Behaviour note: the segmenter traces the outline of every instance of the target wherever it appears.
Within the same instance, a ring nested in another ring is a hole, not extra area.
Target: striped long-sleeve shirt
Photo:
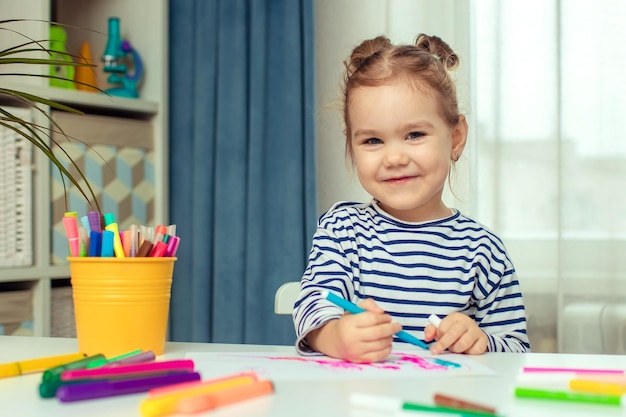
[[[416,223],[400,221],[384,213],[374,201],[368,204],[338,203],[320,218],[313,240],[307,267],[301,280],[301,291],[292,313],[297,335],[296,348],[302,354],[314,354],[304,338],[309,332],[342,315],[342,310],[321,297],[320,290],[329,290],[356,304],[367,298],[371,298],[408,332],[422,339],[429,315],[435,314],[442,318],[454,312],[460,312],[471,317],[488,336],[488,351],[526,352],[530,350],[526,327],[525,309],[514,267],[500,239],[484,226],[456,211],[445,219]]]

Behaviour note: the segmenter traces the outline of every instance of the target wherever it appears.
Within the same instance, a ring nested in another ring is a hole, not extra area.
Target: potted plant
[[[0,80],[0,95],[4,96],[5,101],[14,101],[35,109],[45,116],[50,124],[44,126],[17,116],[7,109],[0,106],[0,126],[10,129],[29,141],[49,159],[59,171],[64,185],[66,180],[73,184],[86,200],[90,206],[101,212],[97,198],[85,175],[60,144],[54,141],[52,133],[59,133],[69,140],[76,139],[66,136],[62,129],[41,106],[48,106],[55,109],[78,114],[83,113],[76,109],[43,97],[14,89],[3,87]],[[79,67],[83,66],[94,67],[95,65],[69,53],[51,48],[49,39],[43,40],[33,39],[10,28],[10,23],[24,21],[24,19],[0,20],[0,29],[20,34],[24,41],[16,45],[0,50],[0,65],[9,65],[22,64],[48,67],[52,65],[59,66]],[[47,72],[36,74],[21,72],[3,72],[0,76],[41,77],[63,81],[79,82],[55,75],[51,75]],[[78,174],[78,176],[73,175],[65,166],[53,151],[53,145],[63,153]],[[33,53],[45,53],[44,57],[33,57]],[[96,86],[89,86],[100,91]]]

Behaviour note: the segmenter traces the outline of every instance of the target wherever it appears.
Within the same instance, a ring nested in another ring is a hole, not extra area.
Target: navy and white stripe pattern
[[[429,314],[436,314],[442,318],[454,312],[461,312],[471,317],[488,336],[488,350],[494,352],[526,352],[530,350],[526,327],[525,309],[515,270],[500,239],[485,227],[457,211],[449,217],[434,221],[418,223],[406,223],[393,218],[381,210],[374,201],[368,204],[338,203],[320,218],[313,240],[307,268],[301,280],[301,292],[295,305],[293,315],[297,336],[296,347],[301,354],[315,354],[304,339],[309,332],[342,315],[343,311],[320,296],[320,290],[329,290],[357,304],[370,297],[408,332],[422,339]]]

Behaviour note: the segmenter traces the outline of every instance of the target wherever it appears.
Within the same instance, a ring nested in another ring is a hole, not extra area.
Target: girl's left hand
[[[455,312],[445,317],[437,328],[430,323],[424,330],[425,337],[425,341],[429,342],[434,339],[438,341],[429,348],[432,354],[439,354],[447,349],[453,353],[479,354],[486,353],[488,342],[487,336],[470,317],[458,312]]]

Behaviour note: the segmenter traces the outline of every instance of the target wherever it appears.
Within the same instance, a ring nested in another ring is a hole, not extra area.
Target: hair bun
[[[459,64],[459,58],[449,45],[447,43],[437,36],[432,36],[424,34],[421,34],[416,38],[415,45],[418,49],[428,52],[441,62],[446,70],[450,71],[455,69]]]
[[[363,41],[359,46],[355,47],[349,59],[344,62],[348,76],[355,72],[361,65],[371,57],[393,46],[391,42],[386,36],[379,36],[375,38]]]

